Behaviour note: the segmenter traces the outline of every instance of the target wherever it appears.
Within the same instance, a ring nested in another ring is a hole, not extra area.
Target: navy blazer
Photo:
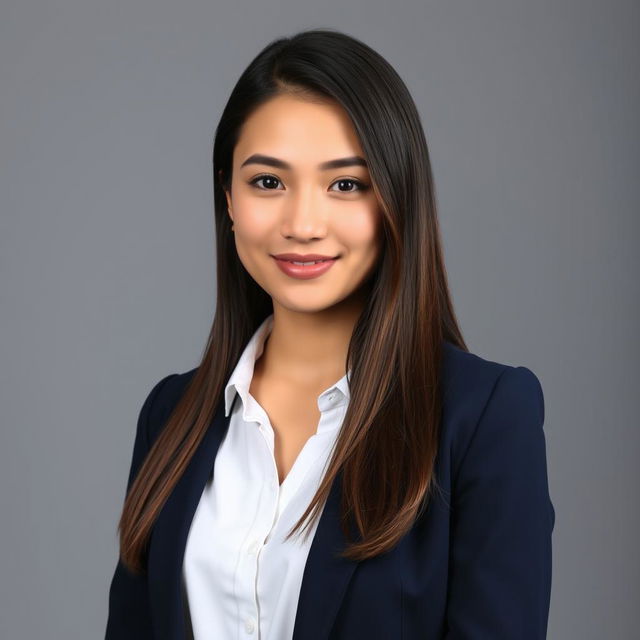
[[[361,563],[337,558],[332,555],[346,546],[339,522],[340,474],[334,483],[317,528],[305,566],[295,621],[293,640],[415,640],[537,640],[546,637],[551,585],[552,541],[555,513],[548,491],[544,422],[544,397],[538,378],[531,370],[490,361],[445,342],[443,362],[443,412],[440,441],[435,470],[444,494],[436,493],[423,514],[390,552]],[[110,588],[106,640],[185,640],[181,579],[182,562],[190,525],[230,418],[225,418],[222,400],[203,440],[153,526],[148,553],[148,575],[134,576],[118,561]],[[151,390],[140,411],[127,489],[145,456],[196,369],[162,378]]]

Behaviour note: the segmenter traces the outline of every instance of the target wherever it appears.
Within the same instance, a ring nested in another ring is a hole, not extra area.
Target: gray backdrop
[[[310,27],[335,27],[361,38],[387,58],[406,81],[422,114],[433,163],[448,270],[456,308],[471,350],[483,357],[533,369],[544,388],[550,490],[557,513],[549,639],[635,638],[640,594],[638,468],[638,302],[639,2],[556,1],[383,2],[378,0],[293,2],[120,2],[4,0],[0,13],[0,359],[1,442],[0,638],[101,638],[106,621],[108,588],[117,557],[116,523],[122,504],[137,415],[145,395],[162,376],[197,366],[213,316],[215,296],[211,163],[213,132],[231,88],[252,57],[272,38]]]

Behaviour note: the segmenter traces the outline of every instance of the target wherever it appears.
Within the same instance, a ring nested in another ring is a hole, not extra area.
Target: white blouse
[[[274,457],[274,431],[266,412],[249,392],[255,362],[263,352],[264,343],[273,326],[272,314],[258,328],[244,350],[225,388],[225,416],[231,415],[228,429],[217,453],[212,474],[206,485],[193,519],[187,540],[182,573],[183,598],[188,636],[198,640],[214,638],[264,640],[286,640],[292,637],[302,576],[317,524],[317,519],[306,537],[297,534],[285,542],[284,537],[301,516],[319,486],[349,402],[348,373],[318,396],[317,403],[321,414],[316,433],[308,439],[281,486]]]

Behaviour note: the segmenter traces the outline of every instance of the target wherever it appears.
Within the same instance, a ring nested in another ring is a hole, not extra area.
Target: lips
[[[337,258],[339,256],[319,254],[312,253],[308,254],[288,253],[283,253],[272,255],[276,259],[291,262],[314,262],[332,260]]]
[[[308,279],[315,278],[327,272],[337,260],[337,258],[324,258],[316,261],[308,260],[305,262],[313,262],[313,264],[297,264],[298,260],[288,259],[282,259],[276,256],[273,256],[277,265],[283,273],[290,277],[298,279]]]
[[[302,265],[306,266],[316,264],[330,260],[331,259],[322,259],[324,260],[308,261],[302,261],[286,260],[284,261],[289,262],[293,264]]]

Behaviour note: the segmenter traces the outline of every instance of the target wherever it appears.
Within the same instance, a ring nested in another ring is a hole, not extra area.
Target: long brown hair
[[[387,61],[360,40],[333,29],[313,29],[272,41],[253,59],[234,87],[216,130],[213,151],[213,174],[217,259],[217,307],[202,360],[129,487],[119,524],[121,561],[135,574],[145,570],[145,552],[153,524],[201,441],[222,398],[224,386],[250,337],[273,308],[271,298],[250,276],[237,256],[224,191],[231,183],[232,157],[242,124],[255,108],[281,92],[338,101],[350,116],[362,146],[382,213],[384,238],[380,261],[364,285],[367,289],[366,302],[352,334],[344,369],[350,373],[350,402],[322,482],[304,514],[289,534],[306,529],[319,514],[337,475],[342,474],[342,528],[347,536],[353,518],[361,539],[347,547],[343,556],[360,561],[391,549],[423,511],[437,483],[434,472],[442,407],[441,368],[444,339],[467,351],[452,306],[443,259],[430,160],[419,114],[405,84]]]

